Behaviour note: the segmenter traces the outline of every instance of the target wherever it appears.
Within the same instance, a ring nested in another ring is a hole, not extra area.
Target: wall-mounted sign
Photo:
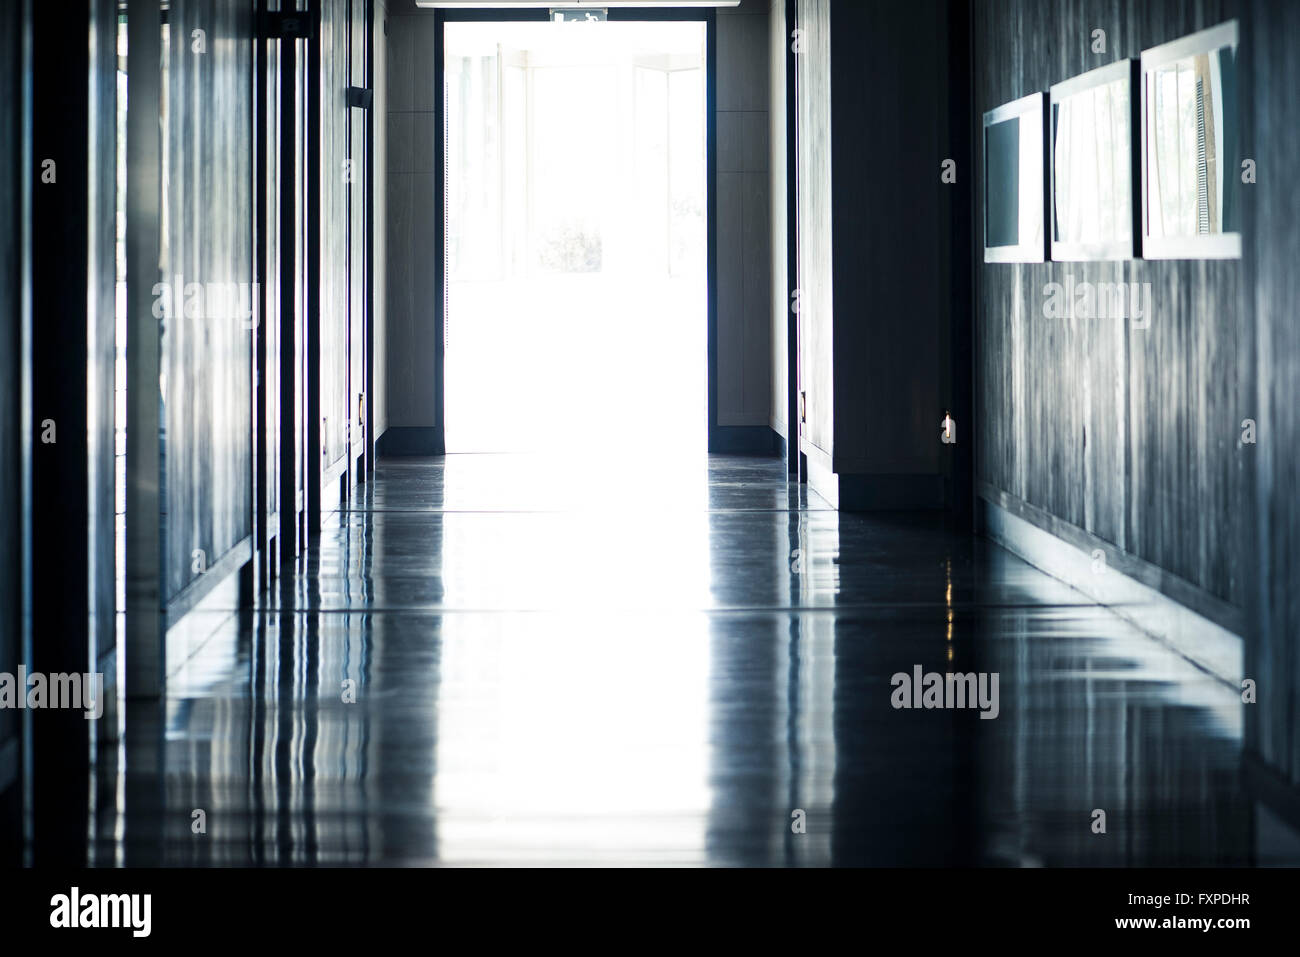
[[[607,11],[602,8],[552,8],[550,12],[550,18],[552,22],[560,23],[583,22],[603,22],[607,20]]]
[[[1135,258],[1140,252],[1141,221],[1135,196],[1140,194],[1140,150],[1134,148],[1138,118],[1137,60],[1122,60],[1051,86],[1050,101],[1051,258],[1055,261],[1124,260]]]
[[[1241,258],[1239,186],[1240,161],[1237,68],[1238,22],[1230,22],[1142,52],[1143,258]]]
[[[1007,104],[984,114],[984,262],[1044,262],[1047,258],[1046,203],[1046,99],[1040,91]]]

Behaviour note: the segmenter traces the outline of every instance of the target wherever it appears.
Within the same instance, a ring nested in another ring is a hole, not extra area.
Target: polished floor
[[[385,462],[357,500],[330,516],[304,571],[251,613],[200,611],[206,637],[171,677],[165,714],[128,713],[129,740],[98,759],[92,864],[727,865],[1227,865],[1295,862],[1295,838],[1253,802],[1240,781],[1241,704],[1234,690],[997,546],[951,533],[937,516],[840,514],[786,478],[779,460],[731,457],[592,463],[496,454]],[[998,717],[983,720],[978,709],[894,708],[891,675],[922,671],[998,673]]]

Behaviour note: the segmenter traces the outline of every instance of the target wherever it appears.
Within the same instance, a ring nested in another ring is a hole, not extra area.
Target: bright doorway
[[[447,452],[515,452],[638,449],[703,454],[707,443],[708,390],[707,329],[706,23],[651,21],[582,24],[539,22],[450,22],[445,25],[448,304],[445,346],[445,426]]]

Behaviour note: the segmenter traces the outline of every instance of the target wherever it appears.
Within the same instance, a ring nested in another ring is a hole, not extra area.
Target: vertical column
[[[257,35],[254,42],[254,93],[251,136],[254,145],[253,186],[255,224],[254,231],[254,277],[257,293],[254,297],[257,319],[253,330],[254,392],[251,407],[251,426],[253,433],[252,470],[255,579],[259,589],[267,589],[272,573],[270,518],[274,499],[270,487],[273,477],[270,454],[274,446],[270,433],[268,381],[270,377],[268,343],[272,319],[267,298],[270,288],[268,274],[269,208],[268,187],[268,142],[273,134],[268,75],[271,42],[266,35],[264,2],[257,3]]]
[[[114,172],[115,60],[112,4],[99,0],[76,0],[67,4],[33,4],[32,64],[33,86],[32,123],[31,428],[31,672],[47,675],[102,675],[105,697],[112,693],[114,660],[113,373],[114,343]],[[78,707],[31,709],[34,863],[84,863],[92,724]]]
[[[375,206],[377,194],[375,183],[375,133],[376,101],[380,95],[375,79],[375,0],[365,0],[364,85],[371,93],[371,101],[365,112],[365,214],[364,227],[365,289],[364,293],[365,315],[364,348],[365,356],[363,387],[364,392],[363,425],[365,444],[365,477],[367,481],[375,466],[375,374],[375,243],[376,225]]]
[[[7,4],[0,8],[0,141],[13,144],[5,174],[0,179],[0,473],[10,477],[0,488],[0,673],[15,675],[23,658],[24,566],[24,506],[29,485],[12,477],[25,476],[30,443],[23,407],[25,372],[22,366],[26,296],[24,285],[28,261],[26,212],[31,183],[27,119],[29,87],[24,81],[27,30],[31,13],[26,4]],[[0,709],[0,866],[17,866],[22,861],[22,815],[23,713],[12,708]]]
[[[130,108],[127,117],[127,279],[128,313],[127,354],[126,574],[126,693],[129,698],[154,699],[164,691],[165,653],[161,600],[160,401],[160,326],[153,312],[153,286],[160,281],[159,261],[161,185],[160,74],[161,24],[157,0],[131,0],[128,10],[128,84]]]
[[[321,273],[322,118],[321,107],[322,66],[320,32],[315,30],[307,39],[306,71],[305,238],[306,309],[304,335],[305,358],[306,458],[304,466],[307,540],[319,533],[321,527],[324,453],[325,447],[321,381],[321,325],[323,311]],[[323,0],[311,0],[308,5],[315,23],[321,23],[320,7]]]
[[[279,259],[280,437],[279,441],[280,473],[278,552],[282,568],[282,585],[290,585],[299,541],[299,491],[301,487],[302,462],[298,426],[298,400],[300,385],[297,350],[300,331],[298,302],[299,224],[298,134],[301,124],[298,118],[298,43],[292,37],[278,40],[279,84],[279,142],[273,145],[279,152]]]

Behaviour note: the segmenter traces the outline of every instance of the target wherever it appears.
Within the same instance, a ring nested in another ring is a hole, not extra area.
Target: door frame
[[[435,340],[435,393],[434,418],[437,454],[445,454],[445,368],[448,295],[446,138],[445,27],[447,23],[480,22],[550,22],[548,9],[439,9],[434,11],[434,68],[435,82],[434,115],[435,205],[435,277],[439,294],[435,298],[434,312]],[[715,8],[612,8],[607,11],[607,22],[701,22],[705,23],[706,219],[707,369],[707,451],[714,452],[724,440],[718,424],[717,263],[717,28]]]
[[[264,451],[255,458],[259,536],[263,585],[275,574],[272,565],[289,572],[321,526],[325,508],[346,506],[347,497],[373,467],[374,203],[373,40],[374,0],[342,0],[331,7],[344,18],[331,26],[346,31],[346,90],[322,90],[322,0],[296,0],[270,12],[267,0],[257,4],[259,54],[255,69],[264,73],[269,43],[279,43],[273,64],[279,79],[279,99],[273,102],[264,77],[254,77],[258,127],[254,139],[260,145],[256,174],[260,184],[265,180],[267,151],[275,151],[281,164],[276,196],[267,198],[259,188],[259,269],[264,269],[265,224],[274,199],[279,209],[279,454],[276,463]],[[364,161],[363,177],[346,184],[344,393],[346,425],[343,453],[337,461],[323,464],[321,339],[322,333],[322,177],[329,174],[322,162],[324,110],[346,95],[342,125],[346,140],[343,156]],[[372,91],[366,102],[351,102],[357,57],[362,58],[364,91]],[[363,262],[354,262],[352,246],[356,226],[365,230]],[[279,516],[271,514],[265,499],[273,482],[280,486]],[[352,156],[352,135],[358,123],[363,131],[362,156]],[[361,316],[353,316],[352,290],[355,282],[362,286]],[[353,348],[362,350],[360,373],[353,375]],[[267,123],[275,118],[279,137],[272,143]],[[353,224],[353,204],[364,204],[359,224]],[[265,364],[263,331],[255,361]],[[256,414],[265,418],[265,390]],[[357,43],[356,28],[365,29],[364,41]],[[355,407],[357,393],[364,395],[364,407]],[[279,32],[281,19],[295,23]],[[364,110],[364,117],[354,116],[354,107]],[[255,416],[254,430],[265,427]]]
[[[787,472],[796,482],[806,483],[807,463],[801,444],[803,424],[801,414],[800,316],[794,309],[793,297],[799,291],[798,138],[798,63],[792,40],[793,33],[798,27],[798,0],[785,0],[784,11],[785,80],[786,220],[786,361],[786,437],[785,448]]]

